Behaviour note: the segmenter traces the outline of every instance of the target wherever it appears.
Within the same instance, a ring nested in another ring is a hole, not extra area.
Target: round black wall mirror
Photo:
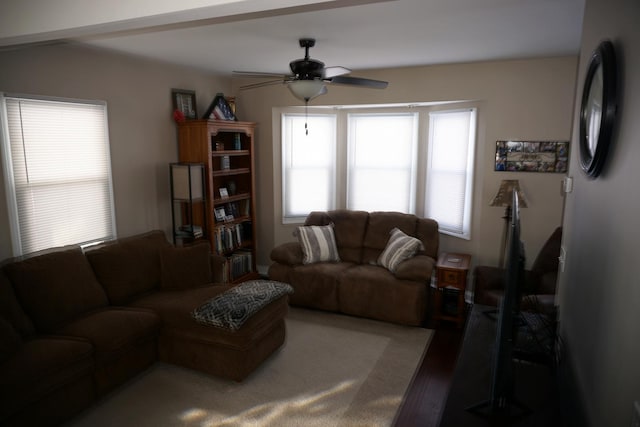
[[[581,168],[590,178],[596,178],[602,170],[612,136],[617,106],[617,71],[615,53],[613,45],[609,40],[602,41],[591,56],[585,80],[582,96],[580,115],[580,133],[579,137]]]

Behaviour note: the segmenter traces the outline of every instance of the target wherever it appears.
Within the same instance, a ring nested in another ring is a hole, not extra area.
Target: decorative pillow
[[[390,232],[390,236],[385,248],[378,258],[378,264],[386,268],[394,273],[400,263],[414,256],[417,251],[422,246],[422,242],[418,239],[407,235],[397,228],[393,228]]]
[[[207,241],[189,246],[179,247],[168,246],[160,249],[161,273],[160,287],[163,289],[185,289],[197,287],[211,283],[212,279],[212,274],[210,258],[210,245]]]
[[[336,243],[333,223],[326,226],[300,226],[297,230],[297,236],[303,252],[303,264],[310,264],[320,262],[336,262],[340,261]]]
[[[80,247],[73,247],[69,249],[61,248],[54,249],[49,253],[39,255],[6,265],[4,269],[26,314],[30,317],[39,332],[52,333],[68,322],[86,313],[108,305],[108,300],[104,290],[96,278]]]
[[[167,240],[163,231],[155,230],[147,233],[127,237],[106,243],[97,247],[89,248],[86,252],[86,256],[89,261],[98,280],[105,290],[112,305],[126,305],[137,296],[159,287],[160,279],[160,248],[172,246]]]
[[[220,294],[206,302],[192,312],[192,316],[197,322],[236,331],[254,314],[264,307],[282,296],[292,294],[294,289],[287,283],[268,280],[251,280],[240,284]]]

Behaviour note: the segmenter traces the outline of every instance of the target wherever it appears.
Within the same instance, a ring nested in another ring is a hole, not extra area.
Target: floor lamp
[[[511,219],[512,197],[514,188],[518,195],[520,208],[526,208],[528,205],[523,193],[520,188],[518,180],[502,180],[499,188],[496,194],[492,200],[489,206],[498,207],[505,207],[505,212],[503,217],[504,223],[499,265],[502,268],[504,268],[505,253],[508,234],[508,227]]]

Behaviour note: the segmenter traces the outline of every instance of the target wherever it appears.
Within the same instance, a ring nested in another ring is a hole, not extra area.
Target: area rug
[[[220,379],[195,371],[168,364],[158,363],[106,397],[71,422],[72,427],[131,426],[162,426],[201,427],[226,426],[390,426],[401,404],[405,393],[432,337],[432,331],[423,328],[407,327],[371,320],[324,312],[292,308],[287,318],[287,339],[283,346],[243,382],[239,383]]]

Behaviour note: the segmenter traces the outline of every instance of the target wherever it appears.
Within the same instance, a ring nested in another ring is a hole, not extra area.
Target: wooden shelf
[[[251,193],[241,193],[243,194],[238,194],[231,196],[226,197],[228,198],[214,198],[214,201],[216,205],[220,205],[233,202],[250,199],[251,197]]]
[[[239,168],[237,169],[228,169],[214,170],[212,174],[213,174],[214,177],[226,176],[235,175],[245,174],[249,174],[251,173],[251,169],[247,168]]]
[[[222,151],[212,151],[212,155],[213,157],[232,156],[246,156],[251,154],[250,151],[246,150],[224,150]]]

